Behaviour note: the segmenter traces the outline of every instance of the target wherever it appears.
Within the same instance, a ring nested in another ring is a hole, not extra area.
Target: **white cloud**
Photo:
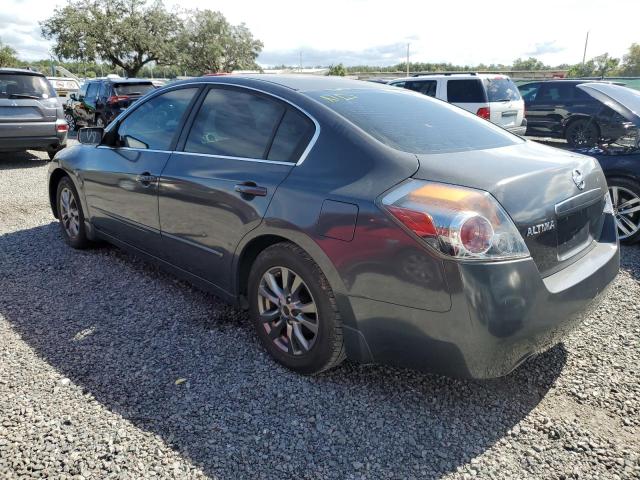
[[[300,51],[304,66],[342,62],[349,64],[367,63],[374,65],[392,64],[405,59],[406,43],[411,42],[411,61],[450,62],[455,64],[510,63],[516,58],[534,55],[548,64],[575,63],[581,61],[586,31],[590,30],[588,58],[608,51],[613,56],[621,57],[632,42],[640,42],[636,19],[640,17],[640,2],[636,0],[587,1],[583,0],[539,0],[535,2],[458,0],[454,2],[407,1],[400,4],[388,1],[344,0],[327,0],[314,4],[293,0],[267,2],[256,0],[222,0],[204,3],[199,0],[165,0],[167,7],[219,9],[234,23],[244,22],[266,46],[259,60],[263,64],[298,64]],[[54,9],[50,0],[10,0],[0,15],[0,38],[17,49],[22,57],[30,59],[46,57],[50,45],[39,37],[38,22],[51,15]]]

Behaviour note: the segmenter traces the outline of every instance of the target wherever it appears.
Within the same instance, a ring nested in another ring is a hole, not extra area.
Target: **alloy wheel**
[[[263,274],[258,287],[258,309],[262,325],[271,341],[282,351],[295,356],[303,355],[309,352],[314,346],[318,333],[319,326],[318,322],[319,318],[317,306],[308,287],[301,277],[291,269],[276,265]]]
[[[640,229],[640,197],[629,189],[619,186],[611,186],[609,189],[613,205],[616,223],[620,240],[624,240],[636,234]]]
[[[69,113],[65,113],[65,119],[68,125],[69,129],[69,130],[74,131],[76,127],[76,125],[75,118]]]
[[[76,238],[79,232],[80,226],[79,210],[75,196],[71,190],[65,187],[62,190],[60,194],[60,216],[64,229],[71,239]]]

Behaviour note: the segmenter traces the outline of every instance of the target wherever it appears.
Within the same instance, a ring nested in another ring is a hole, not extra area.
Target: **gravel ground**
[[[482,382],[460,381],[405,370],[348,363],[319,377],[305,378],[278,367],[261,349],[244,314],[108,245],[79,253],[64,246],[48,206],[45,181],[47,164],[31,155],[0,155],[0,478],[292,478],[594,478],[640,478],[640,281],[640,248],[623,248],[623,269],[604,302],[565,343],[529,361],[506,378]]]

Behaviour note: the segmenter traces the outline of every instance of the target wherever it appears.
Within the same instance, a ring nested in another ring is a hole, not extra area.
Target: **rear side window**
[[[213,88],[208,93],[196,117],[187,139],[184,150],[188,152],[256,159],[264,159],[275,131],[285,112],[285,107],[279,103],[260,95],[232,89],[220,88]]]
[[[315,131],[315,127],[312,121],[304,115],[296,110],[289,108],[285,114],[279,126],[268,154],[267,158],[270,160],[296,162],[310,141]]]
[[[487,102],[486,94],[480,79],[449,79],[447,83],[447,101],[451,103],[483,103]]]
[[[121,145],[130,148],[162,150],[169,150],[185,112],[198,88],[183,88],[164,93],[144,102],[122,121],[118,129],[118,135]]]
[[[405,83],[405,88],[433,97],[437,96],[436,95],[437,81],[432,80],[428,81],[409,81]]]
[[[150,83],[138,83],[140,84],[132,83],[127,83],[125,84],[114,84],[114,90],[116,95],[143,95],[148,92],[156,88]]]
[[[502,129],[459,108],[437,100],[401,89],[391,88],[379,89],[348,89],[305,92],[311,97],[330,108],[379,141],[395,149],[416,154],[441,153],[494,148],[517,144],[524,141]]]
[[[37,75],[7,73],[0,73],[0,98],[25,98],[44,99],[57,96],[53,88],[45,78]]]
[[[516,101],[521,100],[521,95],[516,85],[508,78],[490,78],[484,80],[487,88],[487,96],[489,102],[497,102]]]

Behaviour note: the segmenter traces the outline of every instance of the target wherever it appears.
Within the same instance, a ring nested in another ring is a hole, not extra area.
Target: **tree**
[[[347,71],[342,63],[338,63],[340,64],[330,66],[327,75],[334,76],[345,76],[347,73]]]
[[[640,44],[634,43],[629,47],[628,53],[623,56],[623,60],[620,71],[621,74],[627,76],[640,76]]]
[[[84,61],[106,60],[114,66],[124,69],[127,76],[135,77],[142,67],[152,62],[163,64],[174,63],[177,54],[176,41],[181,27],[177,16],[168,12],[160,0],[147,5],[147,0],[69,0],[68,4],[61,8],[56,8],[53,15],[40,24],[44,38],[55,40],[53,51],[59,58]]]
[[[567,73],[568,77],[587,77],[594,76],[595,72],[595,65],[593,59],[586,62],[573,65],[569,68]]]
[[[521,71],[542,70],[548,68],[543,62],[533,57],[529,57],[528,59],[524,60],[520,58],[514,60],[512,67],[514,71]]]
[[[250,31],[244,24],[232,25],[228,22],[222,13],[210,10],[195,10],[188,13],[179,41],[179,50],[183,52],[180,62],[187,69],[196,73],[211,72],[231,72],[238,69],[252,69],[259,68],[255,61],[263,47],[263,43],[253,37]]]
[[[593,58],[593,60],[595,67],[595,72],[597,76],[603,77],[609,72],[615,70],[619,63],[619,59],[610,57],[608,53],[603,54]]]
[[[11,46],[4,44],[0,40],[0,67],[9,67],[16,66],[18,62],[16,55],[17,52]]]

